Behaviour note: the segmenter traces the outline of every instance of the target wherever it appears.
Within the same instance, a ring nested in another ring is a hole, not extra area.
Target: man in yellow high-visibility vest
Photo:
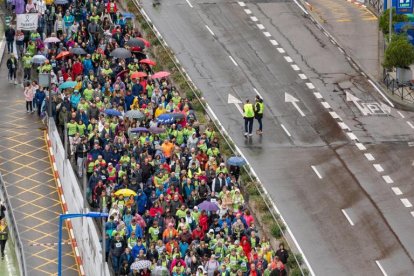
[[[255,117],[258,122],[259,126],[259,129],[257,130],[257,134],[262,135],[263,131],[262,129],[263,125],[262,126],[262,121],[264,110],[264,106],[263,99],[261,99],[257,94],[256,99],[256,101],[254,107]]]
[[[255,116],[253,104],[252,105],[248,99],[247,99],[244,105],[243,109],[244,113],[245,131],[244,136],[247,137],[248,135],[250,136],[254,135],[252,133],[254,120],[254,116]]]

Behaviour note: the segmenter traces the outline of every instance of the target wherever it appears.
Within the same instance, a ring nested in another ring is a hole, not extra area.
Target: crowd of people
[[[17,46],[17,55],[9,58],[8,64],[10,81],[14,81],[18,65],[24,69],[24,93],[27,111],[43,116],[51,111],[64,140],[68,135],[69,153],[75,163],[79,177],[86,175],[88,182],[88,201],[93,208],[110,214],[105,225],[107,258],[116,275],[210,275],[232,276],[286,275],[288,254],[282,243],[277,251],[272,250],[268,239],[257,232],[255,221],[246,206],[239,182],[240,167],[227,165],[221,153],[218,135],[212,127],[200,125],[193,109],[191,100],[181,95],[168,78],[168,73],[159,74],[153,71],[154,62],[145,55],[145,47],[151,47],[142,37],[140,33],[119,9],[116,2],[98,0],[76,1],[58,5],[52,0],[44,2],[28,0],[23,12],[39,13],[39,22],[37,31],[26,32],[7,28],[7,40],[10,53],[14,53],[13,45]],[[36,78],[41,73],[50,73],[50,84],[46,89]],[[136,46],[137,39],[146,45]],[[125,58],[114,53],[126,53]]]

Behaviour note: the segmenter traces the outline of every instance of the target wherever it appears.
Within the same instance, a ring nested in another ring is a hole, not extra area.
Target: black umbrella
[[[70,49],[70,53],[77,55],[86,55],[87,53],[84,49],[80,47],[78,47]]]
[[[122,59],[130,58],[132,55],[130,51],[124,48],[117,48],[110,53],[110,54],[112,57],[119,58],[124,58]]]
[[[130,47],[138,47],[142,49],[146,48],[145,47],[145,42],[142,40],[135,38],[131,38],[131,39],[127,41],[126,45],[128,45]]]

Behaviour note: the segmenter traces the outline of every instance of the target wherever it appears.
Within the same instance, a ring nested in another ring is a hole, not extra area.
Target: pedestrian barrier
[[[18,261],[20,273],[21,276],[29,275],[27,273],[26,263],[24,253],[23,245],[19,235],[19,232],[17,228],[16,220],[13,213],[6,187],[2,176],[0,173],[0,199],[4,204],[6,208],[6,212],[5,213],[9,231],[9,239],[8,241],[13,243],[13,248],[15,249],[15,253]]]
[[[50,119],[48,131],[55,162],[58,173],[58,178],[61,184],[65,201],[61,204],[65,204],[69,213],[83,213],[83,195],[76,178],[74,171],[70,162],[66,157],[65,151],[55,123],[53,119]],[[77,247],[82,260],[83,267],[85,275],[98,275],[102,276],[109,275],[109,269],[107,263],[102,264],[102,247],[99,239],[100,235],[93,221],[89,218],[84,218],[82,219],[71,220],[71,223],[76,242]]]

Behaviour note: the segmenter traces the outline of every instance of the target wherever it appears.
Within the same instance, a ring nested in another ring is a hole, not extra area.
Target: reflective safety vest
[[[258,102],[256,103],[259,107],[257,111],[257,114],[263,114],[264,110],[264,103],[262,102]]]
[[[75,123],[67,123],[68,135],[71,136],[75,136],[75,135],[77,131],[77,124]]]
[[[249,118],[253,118],[254,116],[254,114],[253,105],[249,103],[246,103],[244,106],[244,117]]]

